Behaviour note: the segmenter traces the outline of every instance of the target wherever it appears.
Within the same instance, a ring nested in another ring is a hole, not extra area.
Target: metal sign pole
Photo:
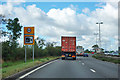
[[[25,46],[25,64],[26,62],[26,44]]]
[[[33,46],[33,62],[34,60],[34,44]]]

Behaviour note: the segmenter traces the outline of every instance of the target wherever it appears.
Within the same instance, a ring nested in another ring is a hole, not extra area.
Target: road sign
[[[34,27],[24,27],[24,45],[34,45]]]

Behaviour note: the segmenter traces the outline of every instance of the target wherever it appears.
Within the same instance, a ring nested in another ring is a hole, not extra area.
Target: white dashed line
[[[95,73],[96,71],[92,69],[90,69],[91,71]]]
[[[83,62],[82,65],[85,65]]]
[[[39,67],[29,72],[22,76],[17,79],[18,80],[19,80],[25,77],[38,70],[39,69],[40,69],[56,61],[58,60],[56,60],[54,61],[52,61]]]

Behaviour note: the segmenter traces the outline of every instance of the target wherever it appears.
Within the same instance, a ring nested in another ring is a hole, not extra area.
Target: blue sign
[[[28,27],[27,32],[31,32],[31,29],[29,28]]]

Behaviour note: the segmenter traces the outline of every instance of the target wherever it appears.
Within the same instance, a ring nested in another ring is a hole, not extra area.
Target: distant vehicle
[[[76,48],[77,54],[75,55],[79,56],[83,56],[84,52],[84,48],[81,46],[77,46],[77,50]]]
[[[103,54],[107,55],[111,55],[110,54],[109,52],[107,52]]]
[[[84,57],[88,57],[88,53],[84,53],[83,56]]]
[[[84,53],[76,53],[76,56],[83,56]]]
[[[78,52],[76,52],[76,57],[78,54]]]
[[[114,52],[110,55],[117,56],[119,56],[119,53],[118,52]]]
[[[61,46],[62,56],[62,60],[65,59],[71,58],[75,60],[76,60],[76,37],[68,37],[62,36],[61,39],[61,44],[62,42]]]
[[[83,56],[84,53],[81,53],[77,56]]]
[[[107,55],[111,55],[109,51],[105,51],[104,54]]]
[[[94,52],[91,53],[94,54]]]

